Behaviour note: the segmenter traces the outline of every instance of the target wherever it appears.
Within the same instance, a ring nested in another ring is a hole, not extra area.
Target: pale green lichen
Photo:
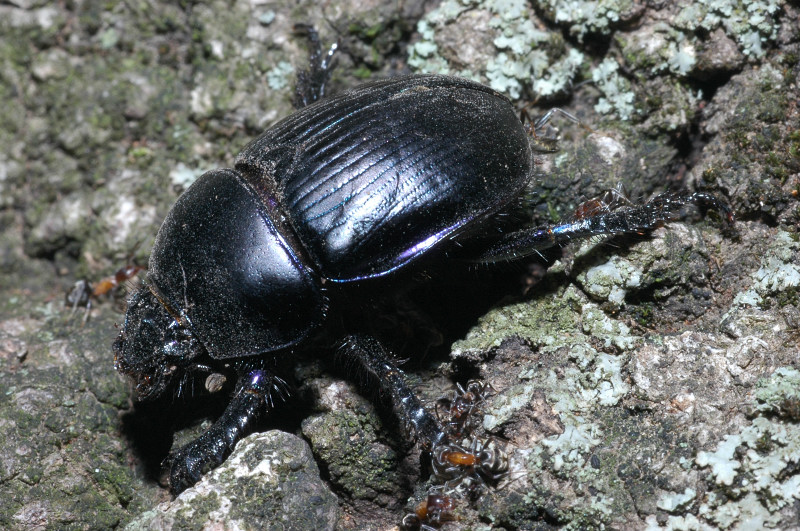
[[[758,417],[740,433],[726,436],[715,452],[699,452],[696,462],[699,467],[711,467],[716,483],[724,487],[723,494],[709,498],[700,507],[698,514],[716,524],[729,524],[733,502],[748,495],[753,495],[759,505],[774,513],[800,499],[800,475],[793,472],[800,463],[800,425]]]
[[[626,66],[634,71],[640,76],[646,72],[651,75],[668,72],[681,76],[687,76],[695,66],[697,61],[697,40],[689,37],[682,31],[671,26],[665,22],[659,22],[629,33],[619,34],[615,37],[616,43],[620,48],[625,58]]]
[[[752,276],[753,282],[750,289],[736,295],[733,305],[734,310],[741,306],[754,306],[763,304],[767,299],[773,298],[778,294],[787,290],[800,288],[800,268],[796,264],[796,257],[800,248],[800,244],[792,234],[785,231],[778,231],[775,235],[773,242],[762,259],[760,267]]]
[[[721,26],[729,36],[735,39],[744,54],[754,57],[763,57],[766,52],[765,44],[776,39],[779,26],[775,20],[782,3],[778,0],[693,0],[682,2],[682,8],[673,22],[677,27],[693,32],[701,29],[710,32]]]
[[[539,98],[548,98],[567,93],[586,67],[586,56],[556,33],[542,30],[544,26],[536,21],[537,13],[562,26],[581,43],[588,34],[611,36],[620,22],[638,16],[634,2],[627,0],[603,0],[596,2],[577,0],[539,0],[536,14],[523,0],[447,0],[419,21],[417,30],[421,38],[409,48],[409,65],[418,72],[454,74],[485,81],[491,86],[515,99],[528,92]],[[697,67],[698,56],[705,45],[695,32],[706,33],[720,27],[734,39],[745,54],[755,57],[764,56],[767,43],[776,40],[778,25],[775,20],[780,6],[777,0],[767,0],[746,5],[740,0],[704,0],[698,3],[681,5],[675,23],[657,23],[641,36],[649,51],[630,49],[653,73],[668,72],[680,77],[690,76]],[[636,97],[629,80],[620,74],[617,60],[606,57],[588,73],[602,95],[594,109],[598,112],[629,121],[634,114]],[[443,34],[458,31],[459,25],[494,45],[495,53],[482,48],[483,55],[471,53],[469,65],[442,48]],[[471,26],[468,17],[477,13],[486,13],[488,30]]]
[[[605,95],[598,100],[594,108],[597,113],[615,115],[623,120],[628,120],[634,112],[634,94],[631,90],[630,82],[618,73],[619,65],[615,59],[607,58],[592,70],[592,78],[597,88]]]
[[[780,414],[788,413],[789,408],[793,403],[797,408],[800,403],[800,373],[797,369],[786,367],[781,367],[774,372],[771,377],[762,379],[757,382],[754,396],[757,402],[757,411]]]
[[[585,303],[586,299],[573,286],[558,291],[558,296],[537,301],[535,305],[524,303],[513,304],[497,308],[482,318],[463,340],[456,341],[452,348],[454,356],[463,356],[486,351],[500,346],[502,342],[510,337],[522,337],[536,345],[557,347],[564,344],[560,339],[566,330],[575,330],[577,317],[569,305]]]
[[[535,301],[498,308],[485,317],[466,339],[454,344],[454,355],[459,356],[484,349],[490,344],[498,346],[508,337],[516,336],[524,339],[546,361],[546,365],[525,365],[518,373],[519,382],[508,388],[496,398],[484,417],[484,428],[491,430],[507,422],[527,409],[536,394],[543,393],[547,402],[558,414],[564,430],[547,438],[530,449],[525,466],[530,470],[545,471],[565,480],[604,486],[599,488],[606,493],[606,472],[586,464],[595,447],[603,444],[606,437],[613,437],[597,419],[597,411],[616,405],[631,392],[625,370],[630,357],[626,351],[641,342],[623,323],[610,318],[573,285],[559,288]],[[565,518],[579,528],[587,522],[606,522],[617,512],[615,496],[602,496],[589,503],[561,507]],[[598,350],[597,341],[606,344],[624,352],[615,354]]]
[[[728,486],[732,484],[737,472],[741,465],[734,457],[735,452],[741,443],[741,438],[736,435],[729,435],[719,444],[716,451],[712,452],[699,452],[696,459],[696,463],[700,468],[710,467],[713,475],[717,484]]]
[[[560,435],[542,440],[540,447],[533,451],[535,455],[539,451],[544,450],[552,461],[552,469],[556,472],[574,471],[585,466],[586,456],[596,446],[601,443],[603,434],[599,426],[591,423],[587,423],[585,419],[571,415],[561,415],[564,422],[564,432]]]
[[[570,362],[556,369],[543,370],[539,367],[530,367],[520,371],[518,378],[524,382],[509,388],[484,415],[484,428],[491,430],[508,421],[516,412],[527,407],[536,391],[543,390],[554,408],[562,414],[562,419],[573,418],[576,429],[585,430],[588,422],[577,417],[594,411],[598,407],[608,407],[618,404],[631,390],[623,370],[629,358],[626,354],[611,354],[597,350],[592,342],[597,339],[624,351],[631,349],[642,340],[633,335],[625,324],[608,317],[573,286],[561,289],[551,297],[545,297],[536,304],[518,304],[496,309],[481,321],[465,339],[454,344],[453,350],[456,357],[499,346],[505,339],[514,336],[524,338],[545,356],[562,357],[565,353]],[[560,456],[559,462],[570,461],[566,457]],[[581,449],[580,454],[585,459],[585,452]],[[572,458],[579,460],[575,453]]]
[[[778,512],[800,501],[800,476],[796,472],[800,459],[800,426],[795,422],[786,422],[781,419],[758,416],[738,433],[726,435],[714,451],[699,452],[696,459],[697,466],[704,468],[709,467],[716,484],[723,488],[718,491],[710,491],[698,509],[698,516],[707,522],[725,528],[738,523],[754,524],[758,528],[782,521]],[[795,368],[778,368],[772,375],[759,381],[754,394],[757,411],[776,412],[786,400],[797,399],[800,374]]]
[[[540,0],[536,3],[557,23],[567,25],[570,33],[582,41],[585,35],[592,33],[606,35],[610,34],[615,24],[619,23],[624,15],[633,9],[635,3],[631,0],[601,0],[597,1],[585,0]]]
[[[595,356],[592,360],[592,366],[582,373],[583,380],[582,399],[586,402],[608,407],[616,405],[631,389],[623,374],[623,368],[628,359],[624,356],[618,356],[594,351]]]
[[[483,318],[469,333],[465,339],[455,342],[453,346],[454,356],[466,355],[472,352],[482,352],[497,347],[508,337],[522,337],[546,351],[554,350],[571,344],[563,339],[565,334],[572,338],[572,345],[589,345],[585,337],[575,337],[576,327],[581,327],[584,333],[600,339],[608,346],[613,346],[621,350],[630,350],[642,339],[632,334],[630,328],[621,321],[610,318],[596,304],[591,302],[572,285],[557,291],[557,296],[539,301],[535,306],[527,303],[512,304],[495,310]],[[598,352],[592,348],[591,352]],[[580,351],[584,354],[589,351]]]
[[[421,39],[409,48],[409,65],[418,72],[454,74],[473,79],[484,76],[491,87],[518,99],[524,91],[528,90],[540,97],[549,97],[566,92],[574,81],[584,60],[584,55],[577,50],[566,46],[560,35],[539,29],[534,22],[534,15],[528,3],[523,0],[445,0],[442,4],[419,21],[417,29]],[[489,38],[497,51],[480,64],[470,64],[467,68],[457,69],[443,56],[437,41],[438,33],[467,15],[481,12],[488,13]]]
[[[583,328],[584,332],[596,338],[601,339],[606,347],[614,347],[624,350],[630,350],[634,348],[641,338],[632,334],[630,328],[623,322],[619,320],[613,319],[604,313],[598,306],[593,303],[588,303],[583,306],[582,311]]]
[[[684,510],[686,508],[693,502],[697,494],[696,490],[687,487],[683,493],[670,493],[662,496],[657,503],[658,508],[668,512],[672,512]]]
[[[268,86],[273,90],[281,90],[289,86],[289,83],[294,73],[294,67],[287,61],[280,61],[278,64],[267,72],[266,77]]]
[[[667,52],[666,67],[672,72],[684,76],[690,72],[696,63],[696,51],[692,43],[681,38],[678,42],[670,42],[667,48]]]
[[[258,16],[258,21],[263,25],[270,25],[275,19],[277,15],[274,10],[268,10]]]
[[[698,467],[710,469],[712,477],[720,489],[707,492],[697,510],[697,515],[670,516],[659,524],[654,514],[646,519],[649,530],[705,529],[730,528],[755,529],[772,528],[784,521],[780,511],[795,503],[800,497],[800,476],[794,472],[800,462],[800,426],[759,417],[739,433],[726,436],[713,452],[699,452],[695,461]],[[681,509],[675,502],[688,503],[695,498],[688,488],[683,495],[670,495],[660,498],[659,508],[668,511]]]
[[[643,273],[639,267],[629,260],[618,256],[613,256],[606,262],[580,272],[576,280],[581,286],[585,292],[597,300],[606,300],[612,303],[615,307],[620,308],[625,305],[625,298],[629,289],[640,287]]]
[[[522,408],[527,407],[530,403],[536,389],[535,385],[526,384],[524,385],[518,385],[508,389],[500,396],[493,401],[491,412],[484,415],[483,422],[483,427],[488,431],[494,430],[498,426],[511,419],[514,413]],[[527,379],[530,377],[520,373],[519,379]]]
[[[457,14],[451,18],[445,16],[443,12],[445,8],[456,2],[443,2],[438,9],[434,10],[418,22],[416,29],[421,39],[409,47],[409,66],[417,71],[422,73],[455,74],[448,63],[440,54],[439,47],[435,40],[436,34],[436,29],[454,19]],[[460,77],[472,79],[471,72],[459,72]]]
[[[169,173],[170,182],[175,186],[181,189],[186,189],[201,175],[206,171],[204,170],[195,168],[195,169],[190,168],[182,162],[178,162],[175,166]]]

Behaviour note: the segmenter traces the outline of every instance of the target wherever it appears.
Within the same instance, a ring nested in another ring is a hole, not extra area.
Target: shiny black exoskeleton
[[[272,405],[271,395],[283,392],[283,382],[268,369],[270,358],[286,356],[303,347],[325,324],[337,293],[364,282],[378,282],[423,257],[444,256],[453,245],[476,243],[473,259],[489,262],[522,256],[581,237],[648,230],[673,217],[684,204],[697,201],[729,213],[725,206],[708,194],[664,194],[641,206],[609,210],[550,227],[520,227],[489,240],[481,229],[489,219],[515,203],[537,171],[530,134],[509,100],[486,86],[463,79],[436,75],[399,77],[364,85],[331,98],[321,99],[331,56],[317,55],[305,88],[298,91],[300,105],[313,102],[265,131],[237,156],[234,168],[213,170],[203,175],[180,197],[162,224],[152,251],[145,285],[131,297],[123,329],[114,345],[116,368],[133,379],[140,399],[156,398],[173,382],[194,373],[237,383],[227,410],[206,433],[171,456],[170,487],[177,492],[195,483],[206,471],[222,463],[237,442]],[[346,336],[339,351],[374,377],[391,401],[403,427],[429,448],[446,443],[447,435],[437,418],[425,410],[382,345],[370,335],[359,333]]]

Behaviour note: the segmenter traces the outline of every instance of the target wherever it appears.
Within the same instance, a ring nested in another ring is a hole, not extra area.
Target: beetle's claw
[[[220,464],[222,460],[216,459],[214,454],[209,454],[196,440],[165,458],[163,466],[169,470],[169,482],[170,490],[176,495],[193,486],[201,479],[203,475]]]

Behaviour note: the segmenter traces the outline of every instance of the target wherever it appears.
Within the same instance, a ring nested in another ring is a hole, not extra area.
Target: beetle
[[[702,204],[734,217],[726,205],[707,193],[665,193],[642,205],[599,210],[565,223],[539,227],[524,222],[502,233],[485,231],[497,216],[513,206],[537,173],[537,157],[531,134],[543,128],[546,119],[526,127],[507,97],[475,81],[440,75],[411,75],[369,83],[329,98],[323,97],[332,62],[317,51],[310,75],[300,76],[299,110],[263,132],[240,152],[233,167],[207,171],[181,195],[163,222],[153,245],[144,285],[131,296],[123,326],[113,346],[116,369],[133,380],[139,401],[163,395],[171,384],[196,373],[236,384],[228,406],[210,429],[169,457],[169,486],[176,493],[194,484],[205,472],[223,462],[240,439],[249,433],[273,404],[272,395],[285,393],[285,383],[271,368],[270,361],[309,347],[337,310],[339,297],[363,283],[379,284],[425,259],[443,260],[456,245],[470,250],[470,259],[488,263],[520,257],[576,239],[599,235],[647,231],[672,218],[687,203]],[[369,334],[357,330],[339,339],[341,356],[372,376],[390,400],[403,430],[429,450],[449,443],[445,427],[423,407],[385,346]]]

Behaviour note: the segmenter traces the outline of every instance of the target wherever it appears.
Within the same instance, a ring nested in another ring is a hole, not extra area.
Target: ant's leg
[[[572,114],[560,108],[552,108],[543,115],[534,121],[528,114],[526,109],[522,110],[520,118],[527,130],[531,140],[531,145],[534,150],[540,152],[553,152],[558,150],[557,144],[559,137],[558,130],[548,124],[552,118],[557,115],[570,121],[577,124],[588,131],[592,132],[591,128],[584,124],[576,117]]]
[[[331,45],[327,52],[323,55],[321,44],[317,30],[312,26],[304,24],[296,24],[293,29],[299,33],[303,33],[308,37],[310,48],[309,69],[297,71],[297,82],[293,104],[298,109],[306,106],[324,97],[326,84],[330,79],[332,71],[335,65],[333,59],[338,46],[338,42]]]
[[[404,374],[393,362],[390,355],[377,340],[369,336],[351,335],[346,338],[340,350],[340,354],[376,378],[382,392],[390,396],[393,408],[409,438],[415,433],[424,448],[430,450],[433,446],[446,440],[446,436],[440,422],[427,411],[408,385]]]
[[[281,379],[259,369],[250,372],[240,378],[233,398],[220,418],[203,434],[166,459],[170,469],[170,487],[175,495],[195,484],[205,473],[221,464],[230,454],[239,440],[251,433],[258,420],[272,407],[272,392],[276,393],[280,396],[284,395],[285,384]]]
[[[536,136],[541,136],[545,127],[556,114],[591,131],[591,129],[580,121],[577,117],[565,110],[560,108],[552,108],[536,120],[533,124],[533,131]]]
[[[662,193],[642,206],[620,208],[591,215],[558,225],[524,229],[506,235],[478,256],[476,260],[489,262],[512,259],[527,256],[537,251],[564,244],[576,239],[602,235],[610,235],[626,233],[640,233],[656,228],[665,222],[680,218],[682,207],[692,204],[720,212],[728,224],[732,224],[735,216],[729,207],[711,194],[700,192]]]

